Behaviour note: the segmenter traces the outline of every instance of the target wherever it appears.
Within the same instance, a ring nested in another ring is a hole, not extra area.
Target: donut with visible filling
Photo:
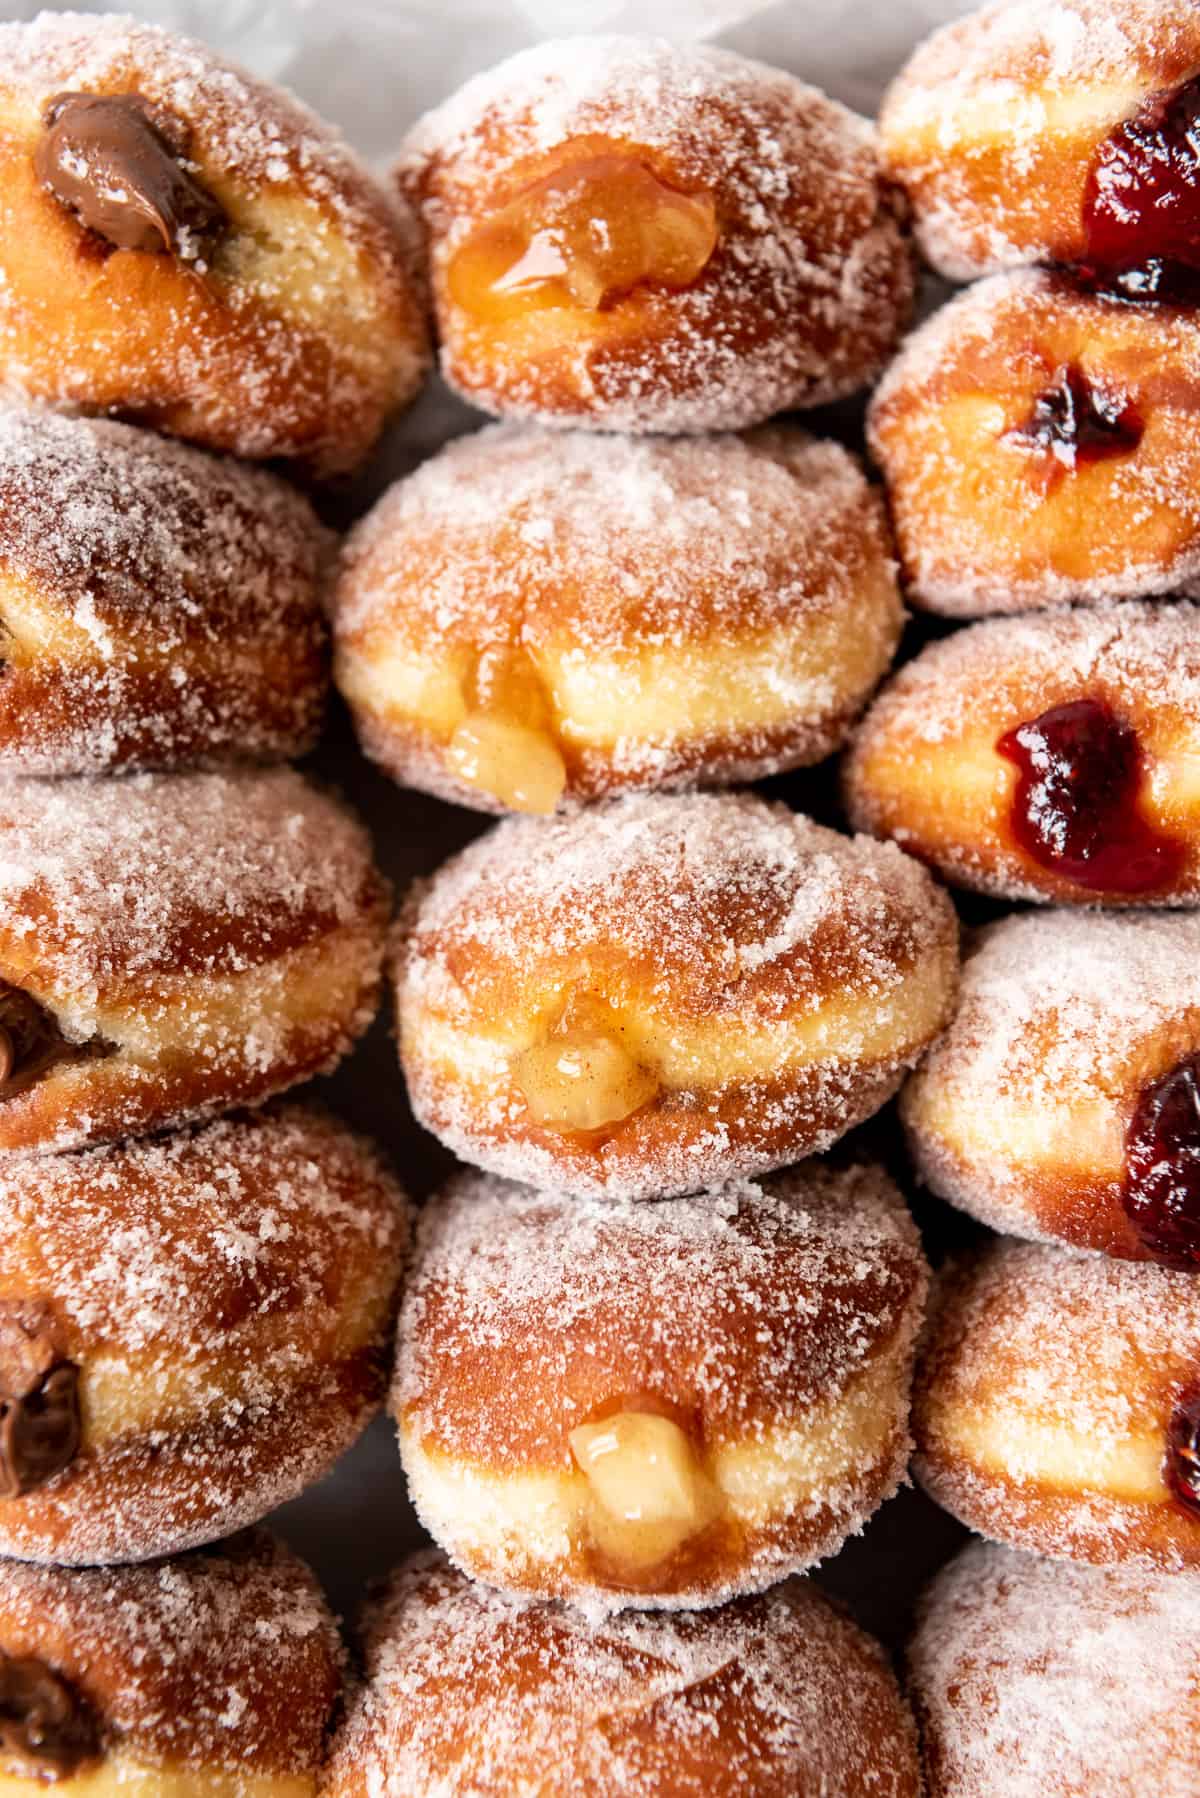
[[[752,795],[636,795],[562,817],[505,819],[412,892],[397,932],[395,966],[401,1058],[417,1118],[467,1161],[539,1189],[627,1198],[664,1197],[777,1167],[823,1149],[883,1104],[948,1019],[957,983],[957,926],[952,907],[922,868],[893,847],[841,836]]]
[[[547,41],[478,76],[416,125],[403,150],[397,177],[425,223],[443,373],[465,397],[488,412],[626,431],[696,432],[754,425],[782,410],[821,404],[864,386],[887,358],[911,310],[914,275],[898,194],[880,177],[873,126],[791,75],[710,46],[617,35]]]
[[[415,221],[363,168],[338,135],[287,93],[259,81],[195,43],[129,17],[47,13],[0,27],[0,381],[36,401],[73,411],[114,414],[246,459],[292,459],[320,477],[349,470],[365,459],[389,414],[414,396],[427,362],[426,328],[414,274]]]
[[[898,1193],[878,1167],[834,1168],[812,1161],[758,1185],[734,1183],[698,1196],[651,1204],[541,1195],[482,1174],[462,1174],[424,1210],[401,1318],[392,1404],[411,1495],[429,1532],[467,1573],[504,1589],[575,1601],[591,1610],[707,1606],[766,1586],[831,1554],[897,1488],[908,1462],[908,1393],[927,1280],[918,1235]]]
[[[901,1112],[914,1162],[926,1183],[940,1196],[1004,1233],[1188,1269],[1200,1267],[1200,915],[1191,911],[1171,915],[1053,912],[1007,918],[980,931],[965,956],[959,1007],[951,1024],[901,1096]]]
[[[0,1554],[70,1564],[144,1560],[211,1541],[260,1518],[328,1471],[378,1409],[385,1390],[391,1327],[408,1233],[407,1201],[371,1147],[319,1111],[291,1107],[223,1120],[170,1136],[54,1157],[0,1157]]]
[[[909,1692],[918,1715],[928,1798],[1142,1798],[1148,1777],[1158,1798],[1191,1798],[1200,1785],[1197,1702],[1200,1679],[1200,1582],[1195,1575],[1163,1575],[1138,1569],[1094,1568],[1025,1555],[992,1544],[974,1543],[938,1574],[923,1598],[908,1656]]]
[[[935,269],[958,281],[1025,263],[1066,264],[1128,298],[1194,297],[1200,262],[1200,18],[1189,0],[998,0],[944,26],[920,45],[885,97],[879,126],[886,171],[908,191],[920,247]]]
[[[142,1133],[265,1098],[336,1064],[375,1015],[384,949],[388,891],[373,865],[367,833],[340,804],[287,769],[256,772],[149,774],[59,782],[0,775],[0,1148],[50,1151]]]
[[[881,1648],[806,1581],[794,1580],[768,1594],[698,1614],[627,1614],[594,1627],[565,1607],[518,1602],[471,1584],[436,1557],[424,1556],[397,1572],[366,1617],[366,1679],[334,1740],[321,1798],[402,1798],[434,1792],[453,1798],[484,1792],[537,1792],[543,1798],[621,1798],[633,1792],[681,1798],[793,1798],[818,1792],[919,1798],[920,1773],[912,1718]]]
[[[0,1561],[0,1780],[13,1798],[35,1798],[50,1787],[63,1798],[135,1791],[152,1798],[223,1798],[233,1790],[245,1798],[311,1798],[341,1691],[343,1655],[337,1629],[314,1575],[288,1548],[262,1530],[212,1550],[146,1566],[79,1570]]]
[[[321,599],[332,542],[300,495],[275,477],[117,423],[0,407],[0,770],[53,776],[226,761],[290,759],[311,749],[322,721],[327,678]]]
[[[903,618],[883,508],[850,455],[837,445],[778,428],[740,437],[652,439],[499,426],[458,441],[389,491],[349,539],[334,597],[336,676],[367,752],[399,781],[480,809],[550,812],[563,800],[596,798],[626,790],[751,780],[821,759],[836,749],[895,652]]]
[[[1191,1272],[1001,1239],[944,1274],[932,1311],[914,1391],[915,1473],[933,1498],[968,1526],[1010,1546],[1097,1565],[1138,1565],[1170,1572],[1200,1568],[1200,1285]]]
[[[921,608],[958,618],[1068,604],[1200,590],[1200,334],[1192,311],[1165,305],[1136,305],[1079,291],[1056,273],[1025,271],[984,281],[953,300],[915,332],[887,371],[872,400],[868,422],[869,443],[886,479],[907,594]]]
[[[897,842],[955,885],[1003,897],[1087,904],[1180,905],[1200,898],[1200,608],[1194,605],[1125,602],[1119,605],[980,622],[928,647],[889,681],[858,729],[845,765],[844,786],[850,818],[860,828]]]

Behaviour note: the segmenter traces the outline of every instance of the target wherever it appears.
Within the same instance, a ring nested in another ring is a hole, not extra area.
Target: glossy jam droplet
[[[1191,1057],[1143,1089],[1126,1135],[1126,1152],[1122,1199],[1124,1210],[1147,1249],[1163,1263],[1184,1269],[1200,1266],[1200,1057]]]
[[[567,785],[566,767],[555,736],[551,711],[542,682],[528,657],[517,649],[491,651],[481,657],[470,685],[467,714],[452,735],[445,751],[450,767],[463,781],[496,797],[508,810],[544,814],[553,813]]]
[[[1193,1516],[1200,1518],[1200,1392],[1193,1391],[1182,1398],[1173,1411],[1168,1428],[1166,1453],[1163,1471],[1164,1482],[1176,1502]]]
[[[1200,286],[1200,78],[1173,90],[1151,96],[1138,112],[1115,129],[1096,152],[1085,191],[1083,217],[1086,240],[1086,278],[1099,288],[1130,298],[1194,299]]]
[[[628,1409],[572,1430],[569,1440],[574,1459],[588,1481],[591,1502],[588,1524],[591,1542],[605,1560],[635,1578],[667,1560],[711,1521],[719,1508],[719,1498],[682,1426],[666,1416]]]
[[[1140,811],[1145,762],[1136,733],[1099,700],[1083,699],[1050,709],[999,738],[996,750],[1020,770],[1011,803],[1010,830],[1022,850],[1041,867],[1092,891],[1119,894],[1149,893],[1171,884],[1183,862],[1183,846],[1151,826]]]
[[[501,322],[551,307],[596,311],[644,283],[677,290],[690,286],[700,275],[716,248],[718,232],[714,206],[709,196],[681,194],[658,180],[643,164],[628,156],[610,155],[572,163],[531,186],[477,229],[450,261],[446,276],[452,301],[480,321]]]
[[[559,1030],[514,1058],[513,1077],[535,1122],[558,1130],[587,1132],[612,1125],[631,1115],[655,1097],[659,1089],[655,1077],[626,1051],[615,1037],[597,1028],[578,1027]]]
[[[1140,416],[1127,397],[1092,382],[1077,363],[1058,369],[1051,384],[1037,398],[1027,421],[1007,432],[1007,439],[1048,457],[1048,471],[1052,477],[1103,460],[1132,454],[1142,439],[1144,427]]]

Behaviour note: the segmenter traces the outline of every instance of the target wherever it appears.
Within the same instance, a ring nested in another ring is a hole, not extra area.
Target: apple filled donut
[[[941,28],[919,47],[886,95],[879,126],[886,170],[908,191],[919,246],[933,266],[950,279],[965,280],[1027,262],[1072,266],[1095,283],[1133,298],[1195,298],[1200,263],[1200,18],[1189,0],[1015,0],[998,0]]]
[[[147,1566],[73,1570],[0,1561],[0,1777],[11,1798],[132,1791],[154,1798],[185,1794],[199,1798],[311,1798],[342,1686],[343,1655],[336,1627],[314,1575],[288,1548],[265,1532],[254,1532],[213,1550]]]
[[[369,1608],[365,1622],[366,1677],[334,1739],[323,1790],[327,1798],[407,1798],[419,1792],[459,1798],[484,1793],[538,1793],[540,1798],[623,1798],[632,1793],[725,1798],[799,1798],[800,1793],[872,1794],[872,1798],[918,1798],[921,1785],[913,1720],[880,1647],[806,1580],[705,1613],[625,1615],[594,1625],[565,1607],[514,1601],[470,1583],[436,1557],[426,1554],[398,1571]]]
[[[649,37],[587,36],[539,44],[478,77],[417,124],[406,145],[397,175],[425,222],[443,373],[466,398],[492,413],[627,431],[695,432],[751,426],[782,410],[821,404],[866,385],[886,359],[912,308],[914,273],[898,195],[879,175],[873,126],[790,75],[722,50]]]
[[[300,494],[273,476],[119,424],[0,408],[0,769],[23,774],[61,775],[224,761],[289,759],[311,748],[321,723],[327,681],[321,595],[331,541]]]
[[[338,684],[352,707],[363,748],[399,781],[479,809],[551,812],[561,800],[588,800],[629,789],[747,781],[821,759],[837,748],[895,652],[903,618],[883,506],[851,456],[839,446],[784,429],[705,439],[547,433],[502,424],[457,442],[389,491],[348,541],[334,605]]]
[[[391,1400],[411,1496],[428,1531],[466,1572],[500,1588],[574,1601],[591,1611],[708,1605],[760,1589],[834,1552],[897,1487],[907,1466],[909,1397],[915,1337],[923,1315],[926,1275],[915,1226],[890,1180],[876,1167],[831,1168],[812,1160],[759,1186],[745,1183],[659,1204],[547,1196],[476,1173],[462,1175],[424,1210],[400,1324],[398,1360]]]
[[[321,477],[348,470],[366,458],[388,415],[414,395],[427,362],[426,330],[412,271],[414,223],[356,160],[339,137],[291,96],[254,79],[193,41],[126,17],[44,13],[31,23],[9,22],[0,34],[0,380],[52,407],[117,415],[243,458],[294,459]]]
[[[984,621],[930,645],[894,677],[867,714],[847,759],[844,784],[850,817],[857,826],[897,842],[955,885],[1007,898],[1095,904],[1191,905],[1200,900],[1200,788],[1193,772],[1200,760],[1200,606],[1128,602],[1121,605]]]
[[[916,1168],[935,1193],[1001,1232],[1185,1268],[1200,1268],[1200,914],[1051,912],[1007,918],[979,932],[964,961],[960,1004],[953,1021],[902,1095],[901,1110]]]
[[[256,1520],[327,1472],[379,1408],[386,1386],[390,1331],[408,1230],[406,1201],[372,1148],[320,1112],[289,1108],[220,1121],[172,1136],[53,1157],[0,1157],[0,1554],[71,1564],[142,1560],[212,1541]]]
[[[397,938],[395,967],[401,1055],[416,1116],[463,1159],[525,1184],[564,1193],[629,1198],[667,1197],[776,1167],[821,1150],[884,1103],[949,1017],[957,982],[957,923],[948,900],[923,870],[893,846],[846,838],[751,795],[636,796],[554,819],[506,819],[412,893]]]
[[[387,913],[387,889],[374,867],[365,830],[339,803],[288,770],[47,781],[0,776],[0,1148],[49,1151],[140,1133],[264,1098],[336,1064],[370,1023],[377,1004]]]
[[[908,1658],[908,1687],[919,1721],[928,1798],[1142,1798],[1149,1785],[1162,1798],[1190,1798],[1200,1787],[1200,1648],[1200,1583],[1195,1576],[1165,1575],[1136,1568],[1092,1568],[976,1542],[939,1573],[922,1600]]]
[[[1101,1565],[1130,1563],[1172,1572],[1200,1569],[1200,1285],[1194,1273],[1001,1239],[943,1276],[926,1337],[914,1395],[915,1471],[932,1497],[962,1522],[994,1540],[1043,1554]]]
[[[1063,604],[1194,591],[1200,588],[1200,334],[1192,313],[1170,306],[1136,305],[1080,291],[1054,272],[1026,271],[985,281],[950,302],[911,337],[885,375],[872,401],[868,427],[872,450],[886,477],[901,560],[912,601],[928,611],[959,617],[1025,611]]]

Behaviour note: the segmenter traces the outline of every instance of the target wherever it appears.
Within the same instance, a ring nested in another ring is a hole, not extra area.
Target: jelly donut
[[[627,431],[693,432],[751,426],[782,410],[823,403],[864,386],[885,361],[910,312],[915,277],[898,195],[879,175],[873,126],[791,75],[718,49],[649,37],[585,36],[540,44],[478,77],[417,124],[405,147],[397,175],[425,223],[443,373],[466,398],[490,412]]]
[[[945,26],[919,47],[886,96],[880,122],[882,153],[889,174],[903,184],[912,203],[917,240],[931,264],[949,278],[966,280],[1020,263],[1068,264],[1131,298],[1193,293],[1200,262],[1200,21],[1190,0],[1000,0]]]
[[[540,1189],[628,1198],[667,1197],[776,1167],[822,1149],[883,1104],[950,1015],[957,974],[957,926],[950,903],[921,868],[892,846],[845,838],[752,795],[634,796],[561,818],[504,820],[413,892],[400,926],[395,967],[401,1056],[417,1118],[467,1161]]]
[[[1093,1568],[1018,1553],[996,1545],[974,1542],[937,1576],[922,1601],[908,1659],[909,1689],[919,1721],[928,1798],[1140,1798],[1150,1789],[1163,1798],[1191,1798],[1200,1787],[1200,1742],[1197,1691],[1200,1686],[1200,1582],[1193,1576],[1165,1575],[1136,1568]]]
[[[320,593],[331,541],[301,496],[272,476],[112,422],[0,408],[0,770],[54,776],[234,759],[288,759],[310,748],[320,727],[327,679]]]
[[[540,1798],[624,1798],[633,1792],[671,1798],[797,1798],[812,1793],[918,1798],[920,1779],[913,1721],[880,1647],[807,1581],[794,1580],[770,1593],[699,1614],[628,1614],[594,1626],[564,1607],[515,1601],[471,1584],[436,1557],[423,1556],[399,1571],[379,1595],[366,1618],[367,1684],[357,1693],[333,1742],[322,1798],[406,1798],[417,1793],[459,1798],[485,1793],[538,1793]]]
[[[758,1186],[746,1183],[659,1204],[547,1196],[476,1173],[462,1175],[424,1210],[400,1324],[397,1367],[391,1400],[411,1496],[429,1532],[466,1572],[502,1588],[575,1601],[592,1610],[709,1605],[770,1584],[834,1552],[897,1487],[907,1466],[909,1398],[915,1336],[923,1315],[926,1278],[917,1232],[895,1188],[876,1167],[833,1169],[812,1161]]]
[[[915,1472],[934,1499],[972,1529],[1012,1546],[1098,1565],[1132,1563],[1173,1571],[1200,1568],[1200,1284],[1192,1273],[1001,1239],[945,1275],[931,1318],[914,1393]]]
[[[886,374],[872,402],[868,425],[871,447],[887,481],[901,560],[913,602],[932,612],[961,617],[1200,589],[1200,333],[1191,314],[1170,307],[1139,306],[1079,292],[1054,273],[1027,271],[986,281],[952,301],[913,335]]]
[[[366,456],[389,414],[414,395],[426,363],[426,331],[412,273],[414,222],[356,161],[339,137],[289,95],[258,81],[195,43],[126,17],[43,13],[33,22],[0,26],[0,379],[40,402],[84,412],[113,413],[242,457],[296,459],[320,476],[351,469]]]
[[[399,781],[480,809],[550,812],[561,799],[591,799],[628,789],[749,780],[820,759],[834,751],[894,655],[903,618],[882,505],[847,451],[793,431],[765,430],[746,437],[635,439],[498,425],[455,443],[387,494],[349,540],[335,594],[336,679],[351,705],[364,748]]]
[[[1179,904],[1200,901],[1200,791],[1193,771],[1200,758],[1200,607],[1126,602],[1120,606],[983,621],[930,646],[895,677],[876,702],[856,736],[844,773],[848,810],[856,826],[899,842],[954,884],[1003,897],[1085,903]]]
[[[96,778],[64,783],[0,775],[0,1149],[54,1150],[141,1133],[269,1096],[336,1064],[375,1015],[384,946],[388,893],[373,865],[366,832],[338,803],[289,770]]]
[[[321,1113],[291,1108],[210,1123],[176,1135],[54,1157],[0,1157],[0,1554],[70,1564],[141,1560],[208,1542],[258,1519],[328,1471],[379,1408],[407,1226],[405,1199],[371,1148]]]
[[[1005,1233],[1190,1268],[1200,1267],[1200,913],[1168,915],[1050,912],[1009,918],[983,930],[965,957],[959,1009],[951,1025],[902,1094],[901,1109],[915,1163],[924,1180],[942,1197]]]
[[[0,1778],[13,1798],[44,1793],[48,1785],[65,1795],[133,1791],[155,1798],[186,1793],[198,1798],[306,1798],[315,1792],[325,1741],[342,1687],[342,1651],[334,1622],[312,1572],[283,1545],[261,1530],[209,1551],[150,1566],[77,1570],[0,1562]]]

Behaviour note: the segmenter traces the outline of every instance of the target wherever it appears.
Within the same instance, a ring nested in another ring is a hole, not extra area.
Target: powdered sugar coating
[[[879,1648],[807,1583],[794,1581],[768,1595],[697,1615],[626,1615],[595,1629],[564,1608],[522,1604],[468,1583],[436,1560],[424,1556],[398,1573],[367,1618],[367,1685],[357,1696],[334,1747],[325,1789],[338,1798],[395,1798],[418,1791],[426,1798],[495,1790],[526,1798],[536,1794],[618,1798],[618,1794],[669,1790],[680,1798],[741,1798],[770,1791],[855,1791],[881,1798],[916,1798],[920,1783],[911,1721]]]
[[[31,774],[96,773],[120,766],[241,758],[284,759],[310,747],[319,727],[324,691],[324,642],[319,596],[331,541],[300,494],[274,477],[119,424],[3,407],[0,411],[0,609],[7,632],[0,692],[0,764]]]
[[[629,431],[693,431],[740,428],[794,406],[819,404],[862,386],[884,359],[912,303],[912,270],[894,206],[879,180],[871,125],[789,75],[716,48],[649,37],[587,36],[541,43],[474,79],[413,128],[400,163],[400,180],[417,202],[429,232],[445,374],[474,402],[497,413]],[[545,358],[525,359],[498,337],[478,341],[440,289],[446,262],[482,219],[578,140],[640,157],[678,189],[714,196],[722,237],[706,269],[687,290],[644,290]]]
[[[1196,1704],[1200,1667],[1196,1644],[1200,1617],[1200,1581],[1195,1574],[1166,1576],[1128,1569],[1095,1569],[1027,1556],[991,1544],[973,1543],[937,1576],[923,1601],[909,1657],[910,1688],[920,1721],[931,1798],[1131,1798],[1150,1782],[1160,1798],[1192,1798],[1200,1781]]]
[[[0,1561],[0,1648],[9,1655],[39,1659],[68,1680],[94,1709],[107,1745],[138,1766],[211,1776],[300,1775],[315,1773],[341,1683],[342,1652],[336,1627],[313,1574],[280,1541],[257,1531],[211,1551],[144,1567],[71,1570]]]
[[[920,45],[885,97],[880,121],[885,160],[913,199],[917,237],[929,261],[950,279],[967,279],[1013,264],[1077,259],[1083,247],[1082,194],[1091,159],[1103,138],[1149,96],[1189,80],[1200,61],[1200,25],[1189,0],[996,0],[944,26]]]
[[[751,795],[635,796],[560,819],[504,821],[454,859],[410,898],[397,939],[396,973],[402,1055],[417,1116],[466,1159],[530,1186],[619,1197],[667,1196],[777,1166],[824,1148],[883,1101],[945,1019],[953,994],[957,931],[950,904],[919,867],[892,846],[848,839]],[[667,1091],[587,1153],[529,1125],[505,1055],[476,1056],[468,1079],[446,1074],[423,1057],[430,1023],[481,1039],[500,1022],[524,1028],[574,989],[600,997],[618,1020],[633,1008],[658,1040],[669,1031],[685,1057],[690,1033],[751,1031],[777,1037],[781,1053],[796,1019],[849,1007],[851,1018],[816,1025],[820,1048],[800,1067],[713,1084],[709,1075]]]

